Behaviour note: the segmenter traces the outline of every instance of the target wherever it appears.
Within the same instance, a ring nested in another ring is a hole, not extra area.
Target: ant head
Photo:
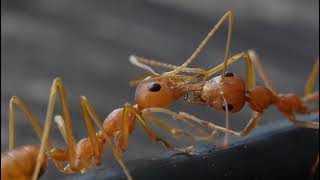
[[[136,89],[135,96],[135,100],[139,107],[140,108],[160,107],[164,107],[168,106],[176,101],[185,94],[185,92],[177,88],[177,84],[175,80],[171,78],[162,78],[164,79],[160,79],[149,82],[143,82],[138,84]],[[152,77],[149,77],[144,80],[147,80]]]
[[[219,76],[215,77],[210,80],[203,86],[201,98],[206,102],[207,102],[209,106],[217,110],[224,111],[226,110],[226,106],[225,101],[226,100],[229,112],[237,112],[241,110],[245,103],[245,87],[244,83],[238,76],[233,73],[229,72],[225,72],[224,76]]]

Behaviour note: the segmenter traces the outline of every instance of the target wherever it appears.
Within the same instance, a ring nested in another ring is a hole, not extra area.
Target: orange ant
[[[46,168],[48,159],[52,159],[59,170],[66,173],[82,172],[83,173],[93,166],[100,166],[105,142],[108,143],[114,156],[122,167],[128,179],[132,179],[128,171],[121,158],[121,154],[127,149],[129,135],[135,129],[136,120],[138,120],[146,131],[148,135],[153,142],[158,141],[162,143],[165,147],[178,152],[192,153],[194,147],[181,148],[177,148],[155,134],[143,117],[142,110],[148,107],[165,107],[175,102],[178,98],[183,97],[185,93],[168,87],[168,81],[162,80],[149,84],[140,84],[137,88],[135,97],[137,104],[133,106],[128,103],[125,104],[123,108],[116,109],[110,113],[102,123],[92,106],[84,95],[80,97],[80,101],[83,117],[90,137],[81,139],[77,144],[74,139],[67,99],[61,78],[56,78],[53,82],[50,95],[44,130],[37,120],[21,99],[15,95],[10,102],[9,115],[10,125],[9,151],[4,154],[1,159],[2,169],[2,179],[19,178],[37,179],[43,173]],[[27,118],[38,135],[41,139],[41,143],[40,147],[33,145],[27,145],[13,149],[14,145],[14,109],[15,105],[20,108]],[[67,150],[55,148],[48,140],[49,131],[52,123],[55,101],[58,94],[60,95],[61,104],[63,112],[63,117],[56,115],[55,120],[67,145]],[[196,139],[197,137],[191,134],[181,130],[170,127],[158,120],[156,124],[162,127],[170,128],[170,133],[186,135]],[[26,169],[19,169],[22,160],[31,165]],[[96,134],[92,121],[98,126],[100,130]],[[68,165],[63,168],[62,161],[67,161]],[[111,139],[111,138],[114,138],[115,146]]]
[[[247,52],[242,52],[230,57],[229,56],[234,17],[232,12],[228,11],[216,25],[218,28],[227,17],[229,21],[229,27],[225,57],[223,63],[207,71],[200,68],[187,68],[192,63],[214,33],[217,28],[213,28],[192,55],[186,62],[179,66],[164,63],[157,61],[135,56],[136,61],[140,63],[168,68],[173,70],[162,74],[150,79],[139,80],[138,83],[145,83],[156,80],[163,79],[170,77],[176,77],[179,72],[193,73],[197,75],[188,78],[188,81],[179,88],[187,92],[185,99],[186,103],[201,105],[207,105],[215,110],[235,113],[241,110],[247,101],[250,108],[254,111],[253,116],[243,131],[239,132],[233,131],[229,129],[221,127],[209,122],[201,120],[196,117],[184,112],[176,113],[164,108],[149,108],[144,112],[158,112],[168,114],[175,118],[188,119],[199,124],[207,126],[212,129],[231,135],[240,136],[246,136],[254,129],[264,113],[270,105],[275,105],[279,111],[283,113],[287,118],[295,124],[302,127],[315,129],[319,129],[319,122],[307,122],[298,120],[293,113],[307,114],[319,112],[319,108],[312,109],[305,106],[305,103],[313,101],[319,101],[319,91],[311,92],[319,73],[319,57],[315,62],[306,84],[304,97],[300,97],[293,94],[277,94],[273,87],[265,69],[256,53],[252,49]],[[227,66],[241,59],[245,60],[246,66],[246,84],[235,74],[231,72],[227,72]],[[255,71],[254,66],[256,67],[259,74],[264,82],[264,86],[255,86]],[[209,80],[206,80],[214,74],[222,70],[222,75],[214,77]],[[194,81],[198,80],[201,78],[200,82],[192,83]],[[136,66],[142,67],[140,64]],[[147,70],[151,68],[143,68]],[[192,97],[188,96],[192,93]],[[133,83],[137,83],[135,80]]]
[[[143,127],[152,141],[159,141],[166,147],[172,150],[180,152],[192,153],[194,147],[181,148],[177,148],[155,134],[146,121],[143,116],[144,110],[157,107],[162,108],[169,106],[188,93],[184,89],[179,87],[195,79],[193,77],[173,74],[164,78],[160,75],[154,72],[150,67],[131,58],[132,62],[141,67],[148,70],[153,75],[145,79],[153,81],[148,83],[141,83],[137,86],[135,95],[136,105],[125,104],[123,108],[116,109],[110,113],[103,123],[96,113],[93,107],[85,96],[80,96],[80,103],[82,112],[89,136],[76,143],[73,133],[67,98],[62,80],[58,77],[53,81],[49,98],[44,127],[43,129],[39,122],[20,97],[14,96],[11,98],[9,106],[9,150],[2,155],[1,160],[1,179],[29,179],[36,180],[44,173],[47,167],[47,162],[49,159],[53,160],[57,168],[62,172],[66,173],[85,172],[92,167],[100,165],[105,143],[109,145],[115,158],[123,169],[128,179],[133,179],[121,158],[121,154],[126,150],[128,143],[128,137],[135,127],[136,121],[140,122]],[[26,145],[14,149],[15,105],[25,114],[27,119],[41,140],[41,145]],[[67,151],[54,147],[48,138],[53,119],[53,116],[57,95],[59,95],[61,103],[63,115],[54,118],[67,145]],[[202,137],[193,135],[180,129],[173,128],[153,116],[149,114],[147,117],[158,126],[166,130],[173,135],[185,135],[194,139],[211,139],[212,135]],[[213,28],[192,55],[191,59],[195,57],[214,33],[229,16],[230,22],[234,20],[231,12],[227,12]],[[177,67],[177,70],[193,73],[198,73],[200,69],[194,68],[185,68]],[[21,168],[21,163],[29,164],[28,168]],[[98,126],[99,131],[95,132],[93,121]],[[229,34],[227,47],[230,45],[230,35]],[[152,78],[162,77],[156,80],[152,80]],[[67,162],[66,167],[62,162]],[[225,55],[228,56],[228,50]],[[230,28],[228,33],[231,34]]]
[[[251,50],[246,53],[241,53],[228,59],[222,64],[206,72],[198,75],[203,77],[203,81],[193,84],[189,84],[182,88],[186,91],[192,93],[192,98],[188,94],[185,98],[186,102],[188,103],[200,105],[208,105],[209,107],[219,111],[226,111],[226,122],[228,122],[228,111],[233,113],[241,111],[246,101],[253,112],[253,116],[243,130],[239,132],[232,130],[198,118],[185,112],[181,112],[177,113],[167,109],[155,107],[149,109],[146,111],[164,113],[170,115],[176,119],[189,120],[212,129],[215,133],[219,131],[225,133],[226,135],[243,136],[249,135],[259,122],[262,117],[263,113],[267,110],[270,105],[275,105],[279,111],[285,115],[290,121],[299,126],[304,128],[319,129],[319,122],[310,122],[298,120],[294,113],[307,114],[319,112],[319,108],[310,108],[304,104],[308,102],[319,101],[319,91],[312,92],[316,80],[319,74],[319,57],[316,61],[312,69],[305,87],[305,92],[303,98],[290,93],[286,94],[277,94],[273,88],[270,80],[259,58],[255,52]],[[226,72],[226,66],[240,59],[239,56],[245,59],[247,67],[247,85],[235,74],[230,72]],[[254,63],[264,82],[265,86],[255,86],[255,75],[253,67]],[[319,163],[319,153],[317,158],[311,169],[313,175]],[[225,70],[222,75],[214,77],[209,80],[205,79],[209,77],[220,70]],[[225,141],[225,146],[227,145],[227,141]]]
[[[253,116],[245,128],[240,133],[214,124],[210,122],[202,120],[194,116],[184,112],[176,113],[167,109],[155,107],[144,111],[147,112],[156,112],[168,114],[177,119],[185,120],[187,119],[199,124],[204,125],[216,131],[224,132],[226,135],[247,136],[256,126],[264,113],[270,105],[275,105],[279,111],[283,113],[290,121],[299,126],[307,128],[319,129],[319,122],[307,122],[298,120],[294,113],[307,114],[319,112],[319,108],[312,109],[305,106],[305,103],[313,101],[319,101],[319,91],[312,92],[313,87],[319,73],[319,58],[316,60],[305,87],[305,92],[304,97],[300,97],[293,94],[277,94],[272,86],[272,84],[259,58],[255,52],[251,50],[237,54],[229,58],[231,42],[231,35],[233,28],[233,12],[227,12],[224,16],[217,24],[218,25],[228,18],[229,22],[229,27],[225,57],[223,63],[207,71],[199,68],[186,68],[191,64],[215,31],[215,28],[208,34],[206,38],[187,61],[180,66],[163,63],[156,60],[151,60],[144,58],[136,57],[140,63],[169,68],[174,70],[165,73],[156,77],[151,80],[146,80],[138,81],[141,83],[164,78],[175,76],[180,72],[194,73],[196,75],[191,78],[192,80],[188,81],[184,87],[179,87],[187,92],[185,99],[187,103],[202,105],[206,105],[216,110],[226,112],[226,124],[228,124],[228,111],[234,113],[240,111],[247,101],[249,106],[253,111]],[[246,63],[246,76],[247,84],[236,75],[227,71],[227,66],[241,59],[244,59]],[[254,67],[255,65],[266,86],[255,86],[255,76]],[[221,70],[223,70],[222,75],[214,77],[209,80],[205,80]],[[200,82],[192,84],[187,84],[197,79],[202,78]],[[188,96],[192,93],[192,97]]]
[[[198,75],[203,77],[203,81],[193,84],[189,84],[183,87],[184,91],[191,93],[192,97],[189,95],[185,97],[186,102],[188,103],[200,105],[208,105],[209,107],[219,111],[229,111],[233,113],[241,111],[246,101],[253,112],[253,116],[243,131],[238,132],[222,127],[216,125],[210,122],[202,120],[196,117],[184,112],[175,113],[167,109],[159,108],[151,108],[147,111],[154,112],[159,112],[169,114],[175,118],[188,119],[199,124],[204,125],[210,128],[230,135],[241,136],[246,136],[254,129],[264,113],[270,105],[275,105],[279,111],[283,113],[287,118],[295,124],[304,128],[319,129],[319,122],[311,122],[301,121],[297,119],[294,113],[307,114],[319,112],[319,108],[308,108],[304,103],[315,101],[319,101],[319,91],[312,92],[313,87],[319,72],[319,58],[317,59],[309,76],[305,89],[305,94],[303,98],[290,93],[288,94],[277,94],[273,88],[270,80],[266,72],[257,55],[254,51],[251,50],[246,53],[240,53],[228,59],[224,63],[219,65],[203,74]],[[217,76],[207,80],[206,79],[213,74],[220,71],[230,64],[240,59],[239,57],[246,59],[247,71],[247,85],[234,73],[224,71],[223,75]],[[264,82],[265,86],[255,86],[255,76],[253,66],[254,63]]]

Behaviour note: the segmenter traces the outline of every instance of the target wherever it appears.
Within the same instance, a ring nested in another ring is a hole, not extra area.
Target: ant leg
[[[315,101],[319,101],[319,91],[315,92],[314,92],[307,95],[303,97],[303,101],[306,102]]]
[[[263,114],[262,113],[254,112],[253,111],[253,115],[249,122],[244,129],[244,131],[243,129],[240,133],[241,136],[245,136],[249,135],[259,122],[260,121]]]
[[[202,140],[209,139],[206,137],[214,137],[212,136],[216,134],[212,134],[208,136],[208,132],[207,131],[203,129],[198,126],[197,126],[191,122],[184,119],[180,119],[181,121],[179,122],[182,122],[190,128],[196,131],[201,133],[202,134],[206,136],[197,136],[193,139],[198,140]],[[151,112],[149,108],[142,110],[143,114],[143,116],[145,116],[149,117],[149,119],[155,123],[158,123],[158,126],[162,126],[164,127],[166,126],[165,123],[163,122],[159,119],[151,114],[150,114],[152,111]],[[163,125],[160,125],[160,123],[164,123]],[[167,131],[169,130],[170,132],[169,128]],[[175,131],[177,131],[176,129]]]
[[[144,61],[144,59],[133,55],[132,54],[129,58],[130,63],[140,68],[145,70],[150,73],[154,75],[160,75],[157,73],[149,66],[146,64],[150,64],[145,62],[147,61]]]
[[[251,50],[250,51],[249,49],[248,54],[251,60],[256,67],[260,75],[264,82],[265,86],[269,89],[275,94],[276,94],[276,93],[272,85],[272,83],[267,72],[266,71],[259,57],[255,51]]]
[[[80,103],[85,122],[89,136],[90,141],[94,151],[95,156],[96,164],[100,164],[101,160],[101,149],[99,149],[98,141],[97,138],[96,134],[92,121],[91,121],[89,113],[87,108],[86,107],[86,99],[85,97],[81,97],[80,99]]]
[[[312,93],[311,93],[314,86],[314,84],[318,76],[319,72],[319,56],[313,66],[312,70],[309,76],[305,87],[305,91],[303,100],[306,102],[313,101],[319,101],[319,91]],[[311,171],[311,175],[314,175],[317,168],[319,164],[319,154],[318,152],[317,158],[312,167]],[[318,109],[317,107],[316,112],[319,112],[319,108]],[[319,129],[319,125],[318,123],[318,127]]]
[[[214,138],[214,134],[205,136],[196,136],[192,134],[181,129],[176,128],[172,127],[166,123],[154,116],[150,114],[146,115],[142,115],[145,117],[149,120],[154,123],[159,127],[163,129],[174,136],[174,137],[181,136],[185,136],[191,138],[191,140],[200,141],[206,141],[213,140]],[[203,131],[202,129],[198,128],[199,129]]]
[[[111,139],[107,134],[103,127],[102,121],[96,113],[93,107],[89,102],[86,97],[82,96],[81,97],[81,103],[83,106],[83,107],[88,114],[91,120],[93,120],[103,134],[106,141],[110,147],[111,150],[115,158],[116,159],[123,170],[128,180],[132,180],[133,179],[130,174],[129,171],[123,161],[121,157],[121,156],[117,150],[116,146],[113,143]],[[90,121],[89,121],[90,123],[92,122]]]
[[[304,100],[305,98],[307,102],[310,98],[311,101],[315,100],[319,100],[319,92],[317,92],[311,93],[314,86],[315,81],[318,76],[319,72],[319,56],[313,66],[312,70],[309,76],[308,80],[306,84],[305,89]]]
[[[196,117],[184,112],[181,112],[177,113],[172,111],[168,109],[162,108],[148,108],[147,111],[149,112],[162,113],[167,114],[174,118],[174,119],[185,120],[190,120],[195,122],[198,124],[208,127],[212,129],[214,129],[218,131],[230,134],[237,136],[240,136],[240,133],[227,129],[226,129],[223,127],[221,127],[207,121],[202,120]]]
[[[14,138],[15,120],[15,106],[16,106],[22,111],[33,128],[36,132],[39,138],[41,139],[43,131],[43,130],[40,124],[33,114],[22,100],[22,99],[16,96],[13,96],[10,101],[9,108],[9,150],[13,149],[14,147]],[[48,148],[51,148],[52,146],[49,142],[48,144]]]
[[[154,76],[155,75],[149,72],[147,72],[129,81],[130,86],[134,86],[138,84],[143,81],[145,81],[146,78]]]
[[[142,57],[134,56],[136,55],[131,55],[129,58],[129,60],[132,64],[137,66],[143,69],[146,69],[142,66],[150,65],[152,66],[156,66],[169,69],[175,69],[179,67],[179,66],[174,65],[166,63],[161,62],[156,60],[147,59]],[[181,72],[191,73],[200,74],[205,73],[206,71],[200,68],[188,68],[186,67],[181,69]],[[151,67],[148,66],[146,67],[149,67],[148,69]]]
[[[199,75],[193,76],[193,77],[185,75],[174,75],[162,76],[164,75],[152,77],[152,74],[151,77],[152,78],[144,79],[151,76],[147,74],[144,75],[143,75],[134,80],[132,80],[128,83],[131,85],[136,85],[140,83],[144,83],[151,82],[158,80],[170,78],[174,79],[179,80],[185,83],[187,82],[191,82],[197,80],[199,77]]]
[[[171,75],[160,75],[155,72],[152,68],[147,65],[150,65],[157,66],[165,68],[173,69],[178,68],[178,66],[170,64],[160,62],[160,61],[146,59],[141,57],[140,57],[132,55],[129,57],[129,61],[134,65],[143,69],[147,71],[147,73],[135,79],[130,81],[129,84],[133,86],[139,83],[144,83],[153,81],[167,78],[169,77],[175,79],[179,79],[184,81],[191,82],[198,79],[199,77],[203,76],[206,72],[206,71],[200,68],[182,68],[181,71],[182,72],[197,74],[197,75],[192,77],[183,75],[175,75],[177,74]],[[153,77],[146,80],[144,79],[148,77],[149,77]]]
[[[162,108],[148,108],[148,111],[153,112],[155,112],[167,114],[171,116],[176,119],[185,119],[193,121],[201,125],[203,125],[211,129],[225,133],[229,135],[240,136],[245,136],[249,134],[256,126],[257,124],[260,120],[262,116],[262,113],[255,112],[253,116],[250,120],[246,127],[240,132],[234,131],[214,124],[208,121],[202,120],[194,116],[184,112],[181,112],[177,113],[172,111],[168,109]]]
[[[295,124],[301,127],[315,129],[319,129],[319,123],[317,122],[309,122],[298,120],[294,114],[286,114],[286,115],[290,121],[291,121]]]
[[[252,61],[247,53],[243,52],[241,52],[227,59],[226,64],[228,66],[236,62],[241,59],[244,59],[246,64],[247,88],[248,89],[255,87],[255,76],[254,67]],[[204,78],[202,79],[204,80],[224,69],[224,67],[225,63],[222,63],[207,71],[199,73],[196,75],[192,77],[179,75],[173,75],[168,72],[160,76],[151,78],[150,80],[144,80],[141,82],[147,82],[165,78],[172,77],[183,79],[187,82],[190,82],[200,77]],[[179,66],[176,70],[179,68],[184,69]],[[183,70],[179,70],[179,72],[181,71]]]
[[[41,139],[43,133],[43,129],[38,121],[33,114],[29,109],[22,99],[16,96],[13,96],[10,101],[9,110],[9,150],[13,149],[14,147],[14,141],[15,113],[15,106],[16,106],[23,112],[27,119],[29,121],[39,138]],[[56,160],[54,160],[54,162],[57,168],[62,171],[63,170],[63,166],[60,161]],[[55,148],[54,147],[50,141],[48,141],[46,146],[48,146],[46,148],[51,150]]]
[[[133,116],[137,117],[140,122],[150,138],[153,142],[159,141],[168,148],[179,152],[186,152],[190,151],[189,149],[177,148],[176,148],[166,141],[164,139],[160,138],[154,133],[140,113],[133,107],[128,103],[125,103],[124,107],[123,108],[123,120],[120,132],[119,137],[117,140],[118,150],[119,153],[123,153],[126,149],[128,144],[129,130],[129,126],[130,120]]]
[[[230,129],[229,113],[229,110],[227,101],[223,95],[222,97],[224,101],[225,113],[225,127],[226,129]],[[229,135],[227,134],[225,134],[223,144],[223,146],[225,149],[228,148],[229,142],[229,137],[228,139]]]
[[[129,103],[125,103],[123,110],[123,116],[122,114],[123,119],[121,120],[124,121],[120,124],[122,124],[119,137],[117,140],[118,149],[117,149],[121,154],[127,149],[129,137],[129,130],[130,118],[132,118],[132,113],[130,113],[128,109],[131,107]]]
[[[63,138],[66,144],[68,142],[67,139],[66,130],[64,120],[62,116],[58,115],[57,114],[54,118],[54,121],[58,127],[59,130],[61,135],[62,135]]]
[[[84,118],[87,130],[89,134],[89,138],[92,146],[93,146],[94,155],[95,155],[94,163],[97,165],[101,164],[101,156],[103,148],[104,147],[99,146],[96,134],[89,115],[87,109],[86,109],[84,104],[80,98],[80,103]],[[50,156],[55,159],[63,161],[67,161],[68,160],[68,156],[66,152],[60,149],[55,148],[51,151],[50,152]],[[66,143],[67,143],[66,136],[66,130],[63,118],[59,115],[55,116],[54,120],[58,127],[60,132],[62,135]],[[67,173],[71,173],[75,171],[71,169],[70,164],[68,164],[64,169],[63,167],[63,171]],[[77,168],[81,169],[80,167]]]
[[[58,95],[59,93],[61,102],[63,114],[65,122],[66,128],[67,141],[69,161],[70,161],[71,167],[75,167],[75,155],[76,157],[75,150],[75,140],[73,134],[71,123],[70,114],[68,109],[68,105],[67,100],[62,81],[60,78],[57,78],[53,81],[49,98],[47,113],[45,121],[44,131],[42,135],[40,149],[37,159],[37,161],[34,172],[32,178],[34,180],[36,180],[38,176],[40,168],[40,165],[42,161],[45,151],[45,145],[47,144],[49,133],[51,127],[52,121],[53,117],[52,119],[57,93]]]
[[[126,104],[128,105],[124,107],[127,108],[129,113],[133,113],[137,118],[147,133],[150,139],[154,142],[160,142],[167,148],[177,152],[186,153],[193,153],[193,146],[190,146],[186,148],[179,148],[175,147],[171,144],[165,140],[161,138],[156,134],[155,134],[151,128],[140,113],[134,108],[129,104]]]
[[[251,118],[246,126],[243,130],[239,132],[235,131],[219,126],[216,125],[208,121],[205,121],[200,119],[196,117],[183,112],[178,113],[183,116],[200,124],[205,125],[212,129],[223,132],[229,135],[240,136],[246,136],[252,132],[252,131],[256,126],[260,120],[262,116],[262,113],[255,112],[253,113],[253,117]]]
[[[252,61],[250,57],[247,53],[243,52],[241,52],[231,57],[226,61],[227,66],[228,66],[236,62],[241,59],[244,59],[246,64],[246,78],[247,89],[251,89],[251,88],[255,87],[255,74],[254,67]],[[223,70],[224,66],[224,63],[221,63],[221,64],[209,70],[205,73],[205,79],[222,70]]]
[[[307,82],[305,88],[305,96],[307,96],[311,93],[314,86],[314,84],[319,73],[319,57],[318,57],[314,65],[313,66],[312,70],[310,74]]]
[[[316,172],[317,168],[319,165],[319,152],[317,156],[317,157],[312,167],[311,171],[311,175],[314,175]]]
[[[190,57],[180,66],[172,71],[165,73],[165,75],[170,75],[179,73],[183,68],[185,68],[192,63],[208,42],[213,36],[215,33],[227,19],[228,21],[228,33],[226,49],[225,55],[224,72],[226,68],[226,62],[228,58],[230,53],[231,39],[232,32],[234,23],[234,16],[232,12],[230,11],[224,14],[224,15],[216,24],[202,41]]]

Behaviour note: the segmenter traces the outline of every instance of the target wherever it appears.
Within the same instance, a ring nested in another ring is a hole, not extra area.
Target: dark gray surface
[[[319,1],[256,1],[252,0],[239,3],[231,3],[219,1],[120,1],[66,1],[34,0],[26,1],[12,0],[8,3],[2,0],[1,81],[1,151],[7,150],[8,140],[8,103],[11,96],[16,95],[20,96],[24,99],[41,122],[43,122],[51,83],[54,77],[58,76],[63,77],[70,103],[76,139],[87,136],[84,127],[79,106],[79,95],[86,95],[93,103],[100,116],[104,118],[108,112],[123,105],[126,101],[133,102],[134,88],[128,86],[128,81],[144,72],[128,63],[128,55],[135,54],[175,64],[180,64],[189,56],[208,31],[227,10],[235,10],[236,20],[232,49],[233,54],[253,48],[259,53],[273,81],[276,88],[279,92],[294,92],[302,95],[304,83],[318,53],[319,45]],[[129,148],[124,158],[128,160],[153,157],[168,151],[158,144],[151,144],[144,131],[138,126],[130,141]],[[193,66],[208,68],[212,67],[221,62],[224,54],[225,38],[225,30],[221,30]],[[181,101],[171,109],[186,111],[223,125],[224,115],[203,107],[186,105]],[[17,144],[38,143],[38,139],[22,116],[17,116],[17,127],[16,136]],[[232,129],[241,129],[249,118],[249,112],[245,110],[232,117]],[[50,168],[44,179],[51,179],[66,177],[54,168]],[[243,62],[233,66],[232,70],[244,77],[244,69]],[[64,146],[55,126],[51,136],[58,145]],[[272,108],[271,113],[267,114],[262,123],[272,122],[269,118],[278,119],[281,115],[274,115]],[[108,151],[104,165],[108,167],[116,166]],[[179,143],[173,139],[169,139],[173,143],[186,145],[192,142]],[[165,137],[169,137],[158,130]]]
[[[233,143],[227,150],[220,147],[209,145],[199,147],[195,155],[179,154],[167,154],[164,158],[150,159],[142,159],[129,162],[130,171],[134,179],[145,180],[164,180],[175,180],[180,179],[189,180],[198,179],[207,180],[216,179],[231,180],[235,179],[258,180],[295,179],[299,180],[304,179],[317,180],[319,171],[311,174],[311,167],[313,166],[316,156],[319,151],[319,131],[297,127],[287,123],[281,123],[281,127],[277,126],[277,130],[264,132],[255,133],[253,137],[244,138]],[[94,179],[98,180],[109,179],[125,179],[124,174],[116,167],[111,170],[100,169],[89,172],[85,175],[76,175],[69,178],[69,180],[87,180]],[[318,119],[318,117],[312,117],[311,119]]]

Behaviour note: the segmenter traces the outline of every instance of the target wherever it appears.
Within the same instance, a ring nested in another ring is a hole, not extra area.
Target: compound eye
[[[158,83],[154,83],[152,84],[148,87],[148,89],[149,91],[156,92],[160,90],[161,89],[161,85]]]
[[[232,111],[233,107],[234,108],[232,104],[227,104],[228,108],[228,111]],[[226,110],[226,108],[224,104],[222,107],[222,108],[225,112]]]
[[[224,76],[227,77],[233,77],[235,75],[231,72],[226,72]]]

